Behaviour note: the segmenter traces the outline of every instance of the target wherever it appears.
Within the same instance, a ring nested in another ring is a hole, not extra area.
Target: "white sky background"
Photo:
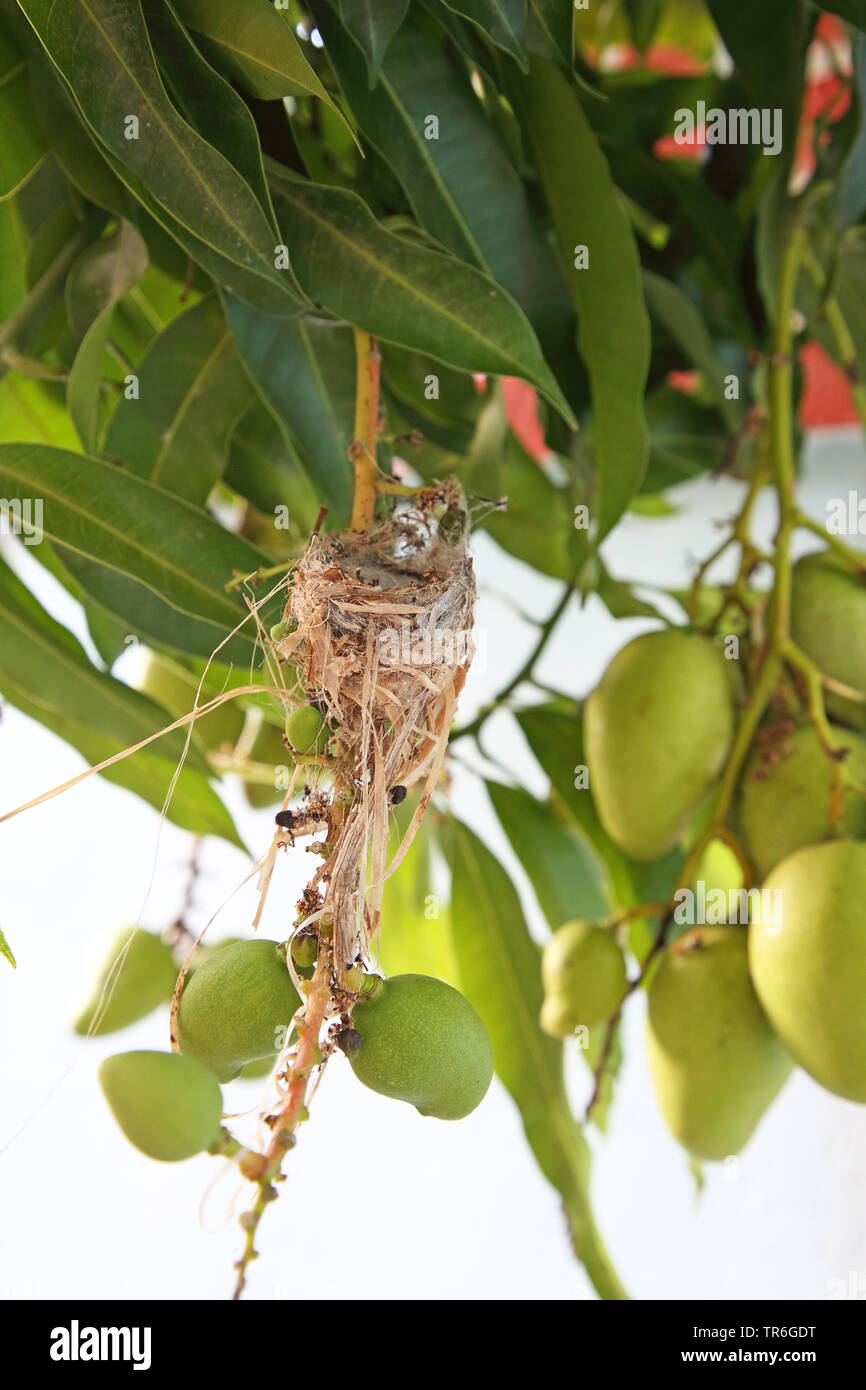
[[[154,867],[158,816],[131,795],[94,777],[64,797],[0,827],[1,923],[19,960],[14,973],[0,960],[0,1147],[27,1125],[0,1157],[3,1245],[0,1298],[226,1298],[240,1234],[228,1211],[233,1198],[250,1190],[225,1173],[201,1202],[222,1165],[206,1156],[181,1164],[156,1164],[137,1153],[118,1131],[98,1088],[96,1062],[117,1050],[167,1046],[165,1019],[158,1016],[97,1042],[77,1039],[68,1028],[112,930],[136,919]],[[594,1295],[570,1253],[557,1197],[535,1167],[510,1099],[496,1080],[481,1108],[461,1123],[441,1123],[363,1089],[340,1056],[331,1063],[287,1167],[289,1177],[259,1230],[262,1256],[251,1270],[247,1297],[367,1299],[584,1299]],[[801,1073],[794,1075],[733,1170],[708,1165],[704,1193],[698,1200],[685,1155],[670,1138],[656,1109],[644,1057],[642,995],[628,1005],[624,1066],[608,1135],[592,1134],[596,1215],[619,1274],[634,1298],[825,1298],[832,1280],[866,1279],[866,1108],[831,1097]],[[682,585],[718,537],[712,521],[734,513],[741,488],[725,480],[688,485],[674,494],[684,510],[671,520],[627,518],[604,549],[616,576]],[[536,638],[488,589],[509,593],[532,615],[546,617],[560,591],[482,538],[477,542],[478,626],[486,632],[487,670],[472,674],[461,714],[466,718],[508,680]],[[581,695],[595,683],[613,652],[648,624],[639,620],[614,623],[596,601],[581,611],[574,602],[546,654],[539,674],[552,684]],[[3,810],[80,771],[83,760],[45,730],[7,706],[0,722]],[[802,501],[821,520],[826,500],[863,487],[864,452],[853,433],[840,430],[811,443]],[[191,837],[167,824],[161,832],[156,875],[143,923],[157,930],[177,914]],[[515,872],[533,927],[545,931],[537,906],[473,778],[455,768],[455,809],[479,830]],[[207,840],[194,920],[200,925],[243,878],[249,865],[239,850]],[[273,938],[284,938],[310,861],[300,852],[280,861],[263,928]],[[540,793],[546,785],[508,715],[492,720],[490,746]],[[272,812],[251,812],[234,788],[229,801],[248,844],[267,844]],[[222,911],[213,935],[245,933],[255,897],[250,884]],[[40,588],[45,604],[71,625],[76,608],[47,580]],[[254,1107],[261,1083],[247,1082],[228,1088],[228,1106]],[[569,1080],[576,1105],[587,1098],[587,1073],[574,1057]],[[767,496],[758,507],[756,530],[768,541],[775,516]]]

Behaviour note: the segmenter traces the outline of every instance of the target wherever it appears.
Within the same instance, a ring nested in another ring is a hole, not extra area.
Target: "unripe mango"
[[[294,707],[286,716],[285,727],[286,737],[293,750],[299,754],[321,754],[326,750],[330,736],[330,732],[320,711],[314,707],[309,705]]]
[[[235,1077],[249,1061],[274,1058],[282,1048],[290,1023],[300,1003],[285,962],[273,941],[247,940],[217,949],[188,980],[178,1008],[178,1039],[181,1053],[197,1058],[209,1066],[222,1083]]]
[[[128,1140],[147,1156],[164,1161],[179,1161],[216,1146],[221,1136],[222,1097],[219,1087],[211,1071],[193,1058],[153,1051],[135,1051],[115,1055],[104,1060],[99,1067],[100,1084],[116,1120]]]
[[[672,848],[724,765],[734,727],[733,683],[724,658],[708,639],[681,629],[642,635],[619,652],[607,668],[597,689],[587,698],[584,713],[585,748],[592,794],[605,830],[624,852],[641,861],[653,860]]]
[[[852,1100],[866,1103],[866,845],[849,841],[836,841],[800,849],[776,867],[763,886],[768,892],[781,891],[781,924],[753,924],[749,932],[750,964],[756,990],[771,1022],[796,1061],[826,1089]]]
[[[791,603],[791,630],[794,640],[825,675],[846,685],[866,696],[866,580],[853,574],[837,556],[823,552],[802,558],[793,569]],[[858,702],[829,691],[825,695],[826,708],[832,717],[855,728],[866,729],[866,702]]]
[[[387,979],[373,996],[362,1000],[353,1009],[352,1026],[361,1035],[361,1047],[348,1056],[356,1077],[372,1091],[411,1103],[422,1114],[452,1120],[463,1118],[478,1106],[488,1089],[494,1070],[493,1051],[484,1024],[468,1000],[457,990],[434,977],[408,974]]]
[[[249,761],[269,766],[275,769],[284,767],[290,770],[294,764],[291,755],[283,742],[281,733],[275,725],[263,720],[259,727],[248,753]],[[245,798],[253,808],[260,809],[282,801],[286,790],[276,787],[276,774],[273,783],[257,783],[245,780],[243,787]]]
[[[204,686],[199,694],[199,680],[184,668],[155,652],[150,652],[138,687],[177,719],[189,714],[195,708],[197,693],[199,706],[206,704],[218,693]],[[226,702],[208,715],[196,718],[193,725],[194,734],[206,749],[227,751],[234,747],[243,729],[245,714],[236,700]]]
[[[761,879],[795,850],[827,840],[832,834],[831,807],[834,773],[839,770],[823,749],[817,733],[811,725],[794,731],[779,761],[768,761],[767,749],[755,748],[747,761],[739,791],[738,813],[748,853]],[[842,771],[862,786],[866,786],[866,742],[856,734],[839,730],[837,745],[850,750]],[[866,837],[866,798],[853,787],[845,791],[842,807],[844,828],[850,838]]]
[[[647,1040],[650,1069],[662,1115],[675,1138],[696,1158],[719,1161],[740,1151],[791,1072],[791,1062],[762,1009],[749,976],[746,929],[738,926],[714,927],[700,926],[688,932],[668,948],[656,972],[649,993]]]
[[[574,921],[559,928],[545,947],[542,958],[542,978],[545,994],[540,1020],[542,1029],[555,1037],[570,1036],[579,1026],[592,1027],[610,1017],[622,1001],[626,985],[626,968],[624,956],[612,932],[584,921]]]
[[[114,935],[88,1002],[74,1023],[74,1031],[80,1035],[87,1035],[95,1017],[101,1012],[101,1019],[92,1036],[101,1036],[127,1027],[171,999],[178,971],[170,948],[156,935],[141,929],[123,928]],[[122,965],[118,971],[118,959],[129,943]]]

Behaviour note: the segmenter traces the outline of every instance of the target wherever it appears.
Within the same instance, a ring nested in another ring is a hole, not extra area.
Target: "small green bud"
[[[298,933],[291,941],[291,952],[294,963],[297,967],[304,968],[314,965],[318,955],[318,938],[316,933],[306,931]]]
[[[294,617],[290,617],[280,622],[270,628],[269,635],[272,641],[277,644],[296,631],[298,627],[298,621]]]

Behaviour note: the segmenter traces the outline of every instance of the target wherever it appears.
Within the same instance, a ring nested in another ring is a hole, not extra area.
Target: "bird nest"
[[[335,733],[328,762],[333,778],[327,826],[327,858],[309,886],[321,903],[312,915],[333,926],[336,971],[364,958],[379,930],[384,883],[405,855],[438,779],[456,706],[474,651],[471,634],[475,585],[467,549],[468,518],[460,485],[451,480],[397,503],[389,518],[372,532],[313,536],[295,571],[284,615],[298,626],[281,650],[291,655],[303,676],[308,701],[317,705]],[[420,783],[422,794],[398,851],[387,864],[390,807]]]

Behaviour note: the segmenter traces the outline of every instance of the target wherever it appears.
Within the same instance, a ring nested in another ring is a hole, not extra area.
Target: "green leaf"
[[[309,536],[317,518],[320,503],[306,473],[288,444],[278,424],[261,400],[256,399],[236,427],[231,439],[225,482],[261,512],[275,514],[277,507],[288,506],[291,528],[299,539]]]
[[[530,1146],[543,1173],[561,1194],[576,1251],[601,1298],[617,1300],[626,1297],[603,1246],[592,1215],[588,1194],[590,1158],[586,1143],[568,1105],[563,1078],[563,1045],[541,1031],[538,1020],[543,996],[538,948],[527,931],[516,890],[498,861],[466,826],[452,817],[442,838],[452,873],[452,914],[455,925],[454,940],[461,986],[481,1016],[492,1040],[497,1073],[517,1104]]]
[[[210,642],[206,656],[245,613],[241,598],[224,590],[234,571],[249,574],[265,562],[265,557],[239,537],[228,532],[204,512],[141,479],[100,460],[36,444],[0,443],[0,494],[8,500],[41,498],[43,502],[43,525],[46,538],[62,547],[64,562],[81,561],[89,579],[81,585],[117,616],[130,617],[124,601],[131,592],[144,603],[149,595],[152,604],[144,616],[157,616],[166,629],[165,641],[188,651],[177,638],[183,632],[205,633]],[[253,634],[248,622],[240,648],[248,657]]]
[[[810,7],[805,0],[764,0],[757,6],[750,0],[708,0],[709,11],[744,83],[753,99],[762,107],[782,109],[784,161],[786,167],[793,160],[796,146],[797,123],[805,82],[805,57],[811,24]]]
[[[16,961],[14,955],[2,930],[0,930],[0,953],[9,963],[13,969],[16,968]]]
[[[552,50],[565,64],[570,72],[572,68],[573,48],[573,23],[574,7],[559,0],[530,0],[531,16]]]
[[[288,95],[312,95],[338,111],[337,107],[303,54],[287,14],[276,10],[268,0],[175,0],[175,7],[186,25],[199,35],[220,65],[252,95],[264,100],[279,100]]]
[[[405,189],[420,223],[451,252],[487,272],[521,306],[536,332],[549,361],[556,365],[573,355],[574,320],[564,280],[526,196],[525,189],[502,144],[466,80],[456,72],[439,44],[410,19],[390,46],[378,85],[370,92],[359,57],[335,22],[324,27],[325,46],[360,128],[390,164]],[[429,112],[438,118],[437,139],[427,138]]]
[[[169,101],[155,63],[138,0],[119,8],[109,0],[68,0],[60,7],[51,0],[21,0],[21,6],[50,56],[67,83],[82,116],[104,146],[111,166],[154,213],[163,210],[196,243],[289,296],[293,294],[285,273],[275,268],[274,233],[252,189],[224,157],[185,122]],[[139,121],[137,139],[129,123],[131,116]]]
[[[506,430],[500,441],[496,435],[496,404],[491,400],[486,403],[480,416],[465,475],[468,489],[490,498],[506,497],[508,502],[504,510],[493,510],[478,524],[508,553],[551,577],[566,580],[573,576],[575,567],[569,551],[571,516],[567,494],[553,484],[539,465],[524,449],[514,435]],[[484,438],[490,429],[492,438]]]
[[[636,47],[642,54],[649,47],[662,16],[665,0],[625,0],[625,6]]]
[[[143,0],[144,13],[162,76],[175,107],[188,123],[213,144],[245,179],[254,192],[273,229],[276,224],[264,170],[262,153],[255,121],[247,105],[231,85],[204,59],[179,21],[170,0]]]
[[[570,826],[557,817],[550,806],[538,800],[523,788],[488,781],[486,785],[493,807],[514,851],[527,874],[549,925],[554,930],[565,922],[576,919],[595,921],[610,911],[604,884],[604,873],[596,857]]]
[[[291,446],[295,448],[320,499],[333,509],[338,518],[348,519],[352,502],[352,471],[347,452],[353,437],[356,371],[354,343],[352,332],[335,324],[315,324],[302,318],[290,321],[269,316],[226,295],[226,313],[237,348],[257,388]]]
[[[70,324],[79,344],[67,381],[67,405],[85,451],[97,453],[103,362],[113,319],[114,307],[122,297],[144,274],[147,268],[147,249],[139,233],[130,223],[123,221],[112,237],[86,249],[72,266],[67,280],[66,293]]]
[[[316,185],[275,175],[272,181],[280,223],[291,244],[295,272],[306,293],[318,305],[380,338],[424,352],[457,368],[523,377],[537,387],[572,425],[572,413],[546,363],[531,328],[518,306],[478,270],[386,231],[359,197],[346,190]]]
[[[700,371],[706,382],[709,392],[728,428],[733,432],[737,430],[742,416],[742,409],[739,403],[726,397],[725,388],[725,369],[720,361],[704,318],[693,302],[675,282],[649,271],[644,271],[643,278],[644,289],[650,310],[684,351],[693,366]]]
[[[4,321],[12,315],[26,295],[28,288],[26,273],[26,257],[27,235],[15,197],[0,202],[0,321]]]
[[[49,444],[76,451],[81,447],[78,436],[64,402],[62,386],[24,377],[14,372],[7,372],[0,380],[0,439]]]
[[[534,58],[529,79],[514,86],[515,97],[526,126],[552,216],[578,317],[578,346],[589,373],[592,394],[597,486],[598,539],[606,535],[621,515],[644,475],[648,456],[648,438],[643,401],[649,358],[649,327],[641,289],[640,263],[628,216],[613,185],[608,165],[574,91],[556,67]],[[573,267],[575,246],[589,248],[589,268],[579,270]]]
[[[409,0],[339,0],[340,17],[345,28],[362,52],[366,62],[371,88],[376,83],[386,50],[403,23],[409,8]]]
[[[382,906],[382,921],[377,966],[387,976],[405,973],[430,974],[459,988],[458,971],[452,941],[452,929],[449,908],[433,886],[433,839],[431,817],[425,816],[409,850],[396,873],[386,880]],[[390,859],[398,848],[417,802],[414,798],[403,803],[392,819],[388,850]]]
[[[60,710],[73,722],[119,740],[120,746],[132,746],[171,722],[153,701],[93,666],[80,644],[69,631],[49,616],[7,565],[0,560],[0,591],[3,601],[0,616],[0,667],[9,674],[2,677],[32,695],[33,699]],[[167,735],[155,747],[161,758],[177,760],[183,751],[187,731],[179,730]],[[208,766],[195,748],[189,749],[190,766],[206,773]]]
[[[831,3],[820,4],[819,8],[835,14],[845,19],[866,32],[866,0],[831,0]]]
[[[447,8],[473,22],[496,46],[511,54],[525,70],[528,64],[525,46],[527,15],[527,0],[459,0],[458,4],[450,0],[445,0]]]
[[[180,315],[153,340],[139,367],[139,398],[128,399],[125,394],[118,400],[105,438],[105,456],[120,460],[136,474],[195,504],[202,505],[225,470],[229,441],[236,424],[252,402],[252,390],[240,362],[217,294],[210,294]]]
[[[4,200],[14,193],[26,180],[45,153],[47,148],[33,110],[25,59],[4,32],[0,29],[0,126],[4,135],[0,147],[0,200]]]

